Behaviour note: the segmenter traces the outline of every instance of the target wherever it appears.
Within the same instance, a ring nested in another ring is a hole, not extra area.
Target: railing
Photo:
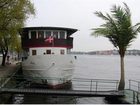
[[[129,80],[129,88],[125,90],[125,96],[128,102],[135,104],[140,104],[140,81],[133,80]]]
[[[93,79],[79,78],[75,78],[71,80],[72,86],[72,90],[76,90],[91,91],[97,91],[95,92],[100,91],[118,91],[118,86],[119,82],[118,80],[114,80],[100,79]],[[41,82],[45,84],[45,81],[47,85],[47,81],[51,81],[54,80],[58,82],[58,83],[62,83],[67,82],[69,81],[62,79],[64,78],[39,78],[41,77],[31,78],[27,77],[25,78],[24,76],[24,78],[21,76],[14,76],[10,79],[9,84],[12,84],[10,85],[5,85],[6,89],[7,87],[10,88],[12,87],[10,86],[18,88],[20,87],[21,88],[25,87],[23,86],[25,85],[29,85],[33,82],[31,81],[37,81]],[[1,83],[0,86],[2,83],[1,81]],[[1,77],[0,79],[2,79]],[[4,81],[4,78],[3,79]]]
[[[133,80],[129,80],[129,89],[132,90],[139,92],[140,92],[140,81]]]
[[[85,79],[81,78],[74,78],[76,79],[72,79],[73,87],[74,90],[82,90],[97,91],[111,91],[112,90],[117,91],[118,89],[118,85],[119,81],[118,80],[114,80],[102,79],[87,79],[83,78]]]

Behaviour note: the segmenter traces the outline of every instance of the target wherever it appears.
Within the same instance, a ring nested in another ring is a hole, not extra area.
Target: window
[[[43,39],[44,37],[44,31],[38,31],[38,37],[39,39]]]
[[[36,50],[32,50],[32,55],[36,55]]]
[[[28,33],[28,38],[31,39],[31,32]]]
[[[31,37],[32,39],[36,39],[36,31],[31,31]]]
[[[47,37],[51,36],[51,31],[46,31],[45,34],[45,38],[49,38]]]
[[[46,50],[46,54],[51,54],[51,50]]]
[[[65,51],[64,50],[60,50],[60,54],[64,55],[65,53]]]
[[[58,39],[58,31],[54,31],[53,33],[53,37],[57,39]]]
[[[60,39],[65,39],[65,32],[64,31],[60,31]]]

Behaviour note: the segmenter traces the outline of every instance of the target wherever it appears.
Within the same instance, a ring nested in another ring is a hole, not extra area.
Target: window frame
[[[32,50],[32,56],[38,55],[37,54],[37,50],[33,49],[35,50]]]
[[[51,49],[47,49],[46,52],[46,54],[51,54],[52,50],[51,52]]]

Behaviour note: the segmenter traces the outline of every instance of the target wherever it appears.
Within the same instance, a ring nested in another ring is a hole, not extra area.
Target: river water
[[[74,77],[87,78],[85,77],[96,79],[110,79],[119,80],[120,76],[120,60],[119,56],[115,55],[116,56],[102,56],[84,55],[78,55],[75,69]],[[126,56],[125,59],[125,74],[126,82],[128,81],[126,80],[132,79],[136,80],[140,80],[140,76],[139,78],[140,72],[140,56]]]
[[[104,56],[86,55],[77,55],[77,59],[75,65],[75,71],[73,77],[75,78],[79,78],[98,79],[106,79],[115,80],[119,80],[120,76],[120,61],[119,56],[115,55],[116,56]],[[9,103],[13,103],[18,104],[16,103],[39,104],[102,104],[109,103],[102,97],[78,97],[54,96],[48,96],[34,95],[14,94]],[[128,88],[128,81],[129,79],[138,80],[140,81],[140,76],[139,78],[140,72],[140,56],[126,56],[125,59],[125,72],[126,84],[126,88]]]

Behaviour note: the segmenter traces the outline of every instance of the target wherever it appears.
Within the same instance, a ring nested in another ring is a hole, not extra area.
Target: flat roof
[[[35,30],[63,30],[67,31],[67,34],[70,35],[76,32],[77,31],[79,30],[77,29],[72,28],[60,27],[52,27],[48,26],[50,27],[26,27],[22,28],[23,30],[22,31]]]

